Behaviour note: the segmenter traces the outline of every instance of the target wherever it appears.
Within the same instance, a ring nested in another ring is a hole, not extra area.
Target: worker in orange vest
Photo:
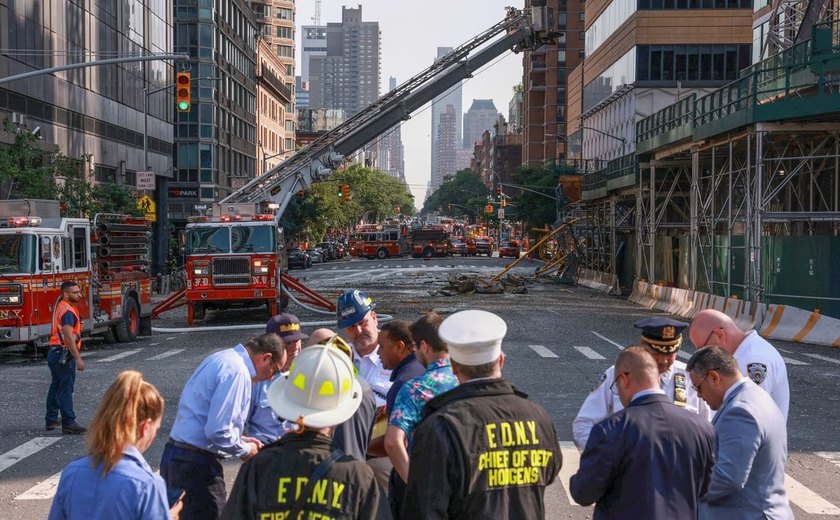
[[[51,373],[51,381],[46,404],[46,431],[52,431],[60,426],[64,434],[80,435],[86,433],[86,428],[76,423],[76,418],[73,409],[73,392],[76,370],[83,371],[85,366],[80,354],[82,345],[81,337],[82,322],[76,306],[83,298],[83,293],[77,282],[69,279],[61,284],[62,296],[54,312],[47,362]],[[59,421],[59,411],[62,417]]]

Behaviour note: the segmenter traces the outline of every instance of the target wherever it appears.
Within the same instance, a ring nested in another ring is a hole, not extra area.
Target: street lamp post
[[[262,155],[262,164],[261,175],[265,174],[267,170],[267,161],[274,158],[285,154],[287,152],[281,151],[272,155],[266,156],[265,150],[260,140],[259,145]]]

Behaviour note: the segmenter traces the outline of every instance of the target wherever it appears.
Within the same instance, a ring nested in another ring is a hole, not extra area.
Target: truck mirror
[[[186,234],[184,230],[179,230],[178,234],[179,250],[180,254],[183,255],[185,254],[186,244]]]

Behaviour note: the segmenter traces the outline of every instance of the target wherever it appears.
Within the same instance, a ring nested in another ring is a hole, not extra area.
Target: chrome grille
[[[213,259],[212,268],[213,286],[249,285],[251,280],[250,274],[250,257],[222,257]]]

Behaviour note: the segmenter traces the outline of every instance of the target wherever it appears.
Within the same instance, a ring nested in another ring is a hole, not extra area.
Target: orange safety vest
[[[82,322],[77,310],[68,302],[61,300],[58,304],[53,319],[51,336],[49,342],[51,346],[60,346],[65,347],[61,337],[61,328],[62,330],[61,319],[66,312],[72,312],[76,319],[76,323],[73,328],[73,332],[76,338],[76,348],[81,351],[82,342],[81,341],[81,330]]]

